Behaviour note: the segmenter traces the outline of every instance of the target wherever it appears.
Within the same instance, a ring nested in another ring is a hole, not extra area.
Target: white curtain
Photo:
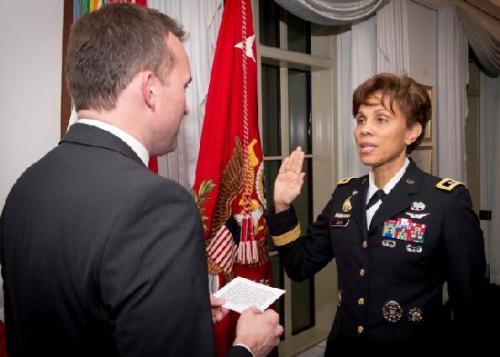
[[[481,226],[483,230],[485,238],[485,244],[487,260],[489,264],[490,276],[490,282],[494,284],[500,285],[500,139],[500,124],[499,120],[500,106],[500,78],[491,78],[481,73],[480,76],[480,136],[482,139],[480,143],[480,172],[481,190],[480,195],[481,209],[493,212],[492,213],[491,221],[481,221]]]
[[[275,0],[275,2],[291,13],[301,18],[311,22],[323,25],[333,25],[348,24],[365,18],[373,14],[378,9],[385,4],[388,0]]]
[[[470,44],[482,67],[490,74],[496,76],[500,75],[500,23],[499,19],[489,15],[487,9],[481,10],[481,6],[486,6],[487,3],[475,0],[472,4],[460,3],[456,5],[457,14],[464,25],[464,28]]]
[[[462,24],[459,20],[453,7],[445,7],[438,10],[438,34],[437,55],[438,59],[437,74],[437,116],[438,174],[442,177],[450,177],[466,183],[465,121],[468,113],[466,89],[468,82],[468,44]]]
[[[156,9],[179,21],[187,32],[189,36],[184,44],[191,63],[192,82],[187,92],[187,101],[191,112],[184,119],[178,135],[177,150],[158,159],[159,167],[159,174],[174,180],[190,190],[193,186],[204,114],[206,96],[210,79],[210,74],[223,8],[223,0],[148,0],[148,7]]]
[[[376,25],[375,16],[365,21],[352,25],[351,31],[347,31],[338,36],[337,44],[338,54],[338,64],[337,68],[338,76],[338,134],[339,152],[343,154],[339,156],[339,177],[361,176],[368,172],[368,168],[361,163],[358,156],[353,134],[355,124],[352,113],[352,94],[354,89],[364,81],[375,74],[376,70]]]
[[[376,28],[377,40],[377,73],[386,72],[393,73],[398,75],[409,74],[409,50],[408,27],[408,9],[407,0],[399,0],[397,1],[391,1],[377,12],[376,16],[377,30]]]

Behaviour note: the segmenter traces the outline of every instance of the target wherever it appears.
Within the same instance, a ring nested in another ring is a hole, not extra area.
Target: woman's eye
[[[357,124],[360,125],[364,123],[366,119],[363,117],[357,117],[356,120]]]

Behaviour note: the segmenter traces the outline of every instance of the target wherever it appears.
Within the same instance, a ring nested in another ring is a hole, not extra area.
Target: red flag
[[[210,81],[194,188],[194,196],[202,215],[207,251],[208,268],[217,289],[237,275],[261,282],[269,283],[270,277],[269,255],[265,240],[265,221],[263,215],[265,204],[263,185],[263,158],[258,129],[257,108],[257,74],[256,51],[251,5],[249,0],[227,0],[219,32]],[[217,356],[223,356],[232,342],[237,315],[235,314],[216,325]]]

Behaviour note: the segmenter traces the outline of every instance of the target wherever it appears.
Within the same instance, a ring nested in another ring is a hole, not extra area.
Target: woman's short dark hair
[[[174,54],[166,44],[165,40],[171,33],[183,41],[185,34],[181,25],[169,17],[157,11],[142,6],[122,3],[120,4],[106,5],[94,12],[85,14],[72,27],[68,48],[65,66],[68,86],[77,111],[83,109],[110,110],[115,107],[117,98],[138,72],[145,70],[151,70],[161,81],[165,78],[175,61]]]
[[[380,94],[382,106],[385,102],[385,97],[389,97],[390,108],[385,108],[394,113],[393,104],[396,102],[400,110],[405,117],[407,126],[410,127],[416,123],[420,123],[422,127],[422,132],[416,140],[407,147],[407,153],[411,153],[421,142],[425,134],[426,127],[432,116],[431,102],[429,96],[425,87],[419,84],[413,79],[405,75],[401,76],[397,76],[389,73],[380,73],[370,78],[356,88],[353,95],[353,116],[356,116],[361,105],[371,105],[370,101],[375,95]]]

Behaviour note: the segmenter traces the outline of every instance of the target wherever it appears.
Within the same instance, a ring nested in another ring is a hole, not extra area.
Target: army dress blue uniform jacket
[[[313,276],[335,257],[338,273],[338,309],[327,343],[326,356],[379,350],[385,354],[406,354],[448,345],[452,337],[458,343],[472,344],[480,323],[477,318],[481,313],[478,303],[485,271],[484,242],[478,219],[472,208],[468,190],[458,182],[448,179],[441,180],[421,170],[411,161],[400,181],[383,200],[373,217],[368,230],[366,220],[366,194],[368,187],[368,177],[341,180],[325,208],[308,230],[306,235],[302,235],[293,208],[275,215],[273,207],[267,212],[268,225],[289,278],[300,281]],[[443,305],[443,283],[448,282],[449,301],[455,321],[450,324],[450,315]]]

